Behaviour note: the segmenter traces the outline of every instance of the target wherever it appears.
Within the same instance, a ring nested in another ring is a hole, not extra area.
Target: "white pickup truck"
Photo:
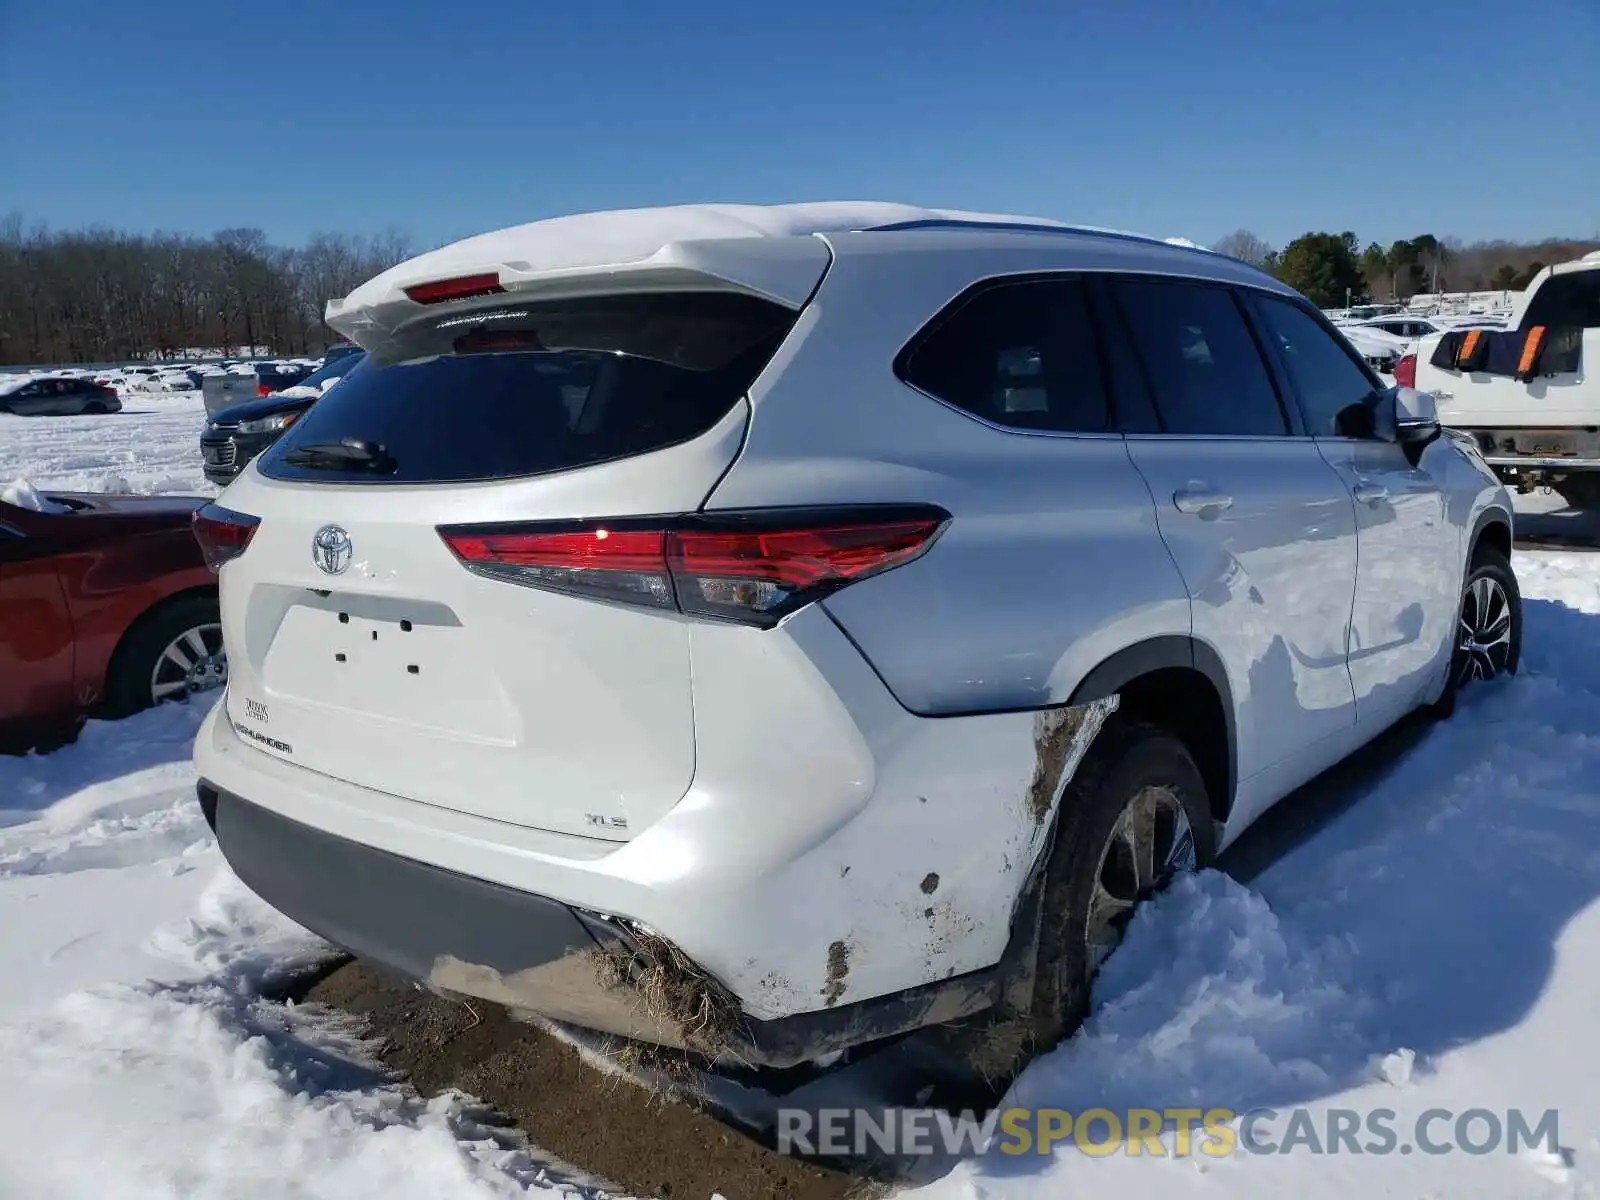
[[[1424,337],[1413,359],[1403,359],[1396,369],[1396,381],[1434,394],[1441,424],[1471,436],[1487,462],[1507,484],[1523,491],[1548,484],[1574,507],[1600,508],[1600,251],[1580,260],[1545,268],[1521,296],[1502,332],[1455,330]]]

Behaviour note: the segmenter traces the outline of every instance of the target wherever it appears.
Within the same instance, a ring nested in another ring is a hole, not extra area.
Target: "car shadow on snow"
[[[1408,1050],[1424,1075],[1440,1054],[1515,1027],[1537,1003],[1552,974],[1556,942],[1571,919],[1600,898],[1600,617],[1548,601],[1527,600],[1522,673],[1508,682],[1466,688],[1450,721],[1409,720],[1273,808],[1208,871],[1185,879],[1136,914],[1125,941],[1096,981],[1093,1013],[1076,1038],[1034,1063],[1002,1105],[1062,1108],[1289,1108],[1383,1078],[1385,1056]],[[977,1176],[1011,1177],[1047,1170],[1050,1157],[990,1153],[972,1165]],[[957,1160],[934,1158],[912,1168],[919,1181],[943,1176]]]
[[[1533,548],[1557,546],[1569,550],[1600,550],[1600,509],[1579,509],[1568,506],[1546,511],[1518,512],[1516,520],[1516,535],[1518,548]]]

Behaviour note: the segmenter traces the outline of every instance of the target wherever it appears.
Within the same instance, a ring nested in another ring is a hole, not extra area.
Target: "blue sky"
[[[870,0],[617,2],[354,0],[0,0],[0,209],[63,228],[93,223],[207,233],[226,226],[257,226],[285,244],[318,230],[407,230],[420,246],[562,212],[673,202],[871,199],[1020,212],[1210,241],[1242,225],[1279,244],[1308,229],[1355,230],[1365,243],[1431,231],[1469,239],[1600,233],[1600,0],[1092,0],[875,3]]]

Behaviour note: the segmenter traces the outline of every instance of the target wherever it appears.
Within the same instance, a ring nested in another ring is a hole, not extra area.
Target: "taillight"
[[[600,600],[770,628],[792,612],[850,584],[910,562],[927,551],[949,520],[949,514],[931,506],[871,506],[846,509],[794,509],[693,516],[661,520],[440,527],[442,539],[468,569],[487,578]]]
[[[213,502],[196,511],[192,517],[193,530],[207,565],[215,574],[225,562],[242,555],[260,523],[260,518],[232,511]]]
[[[505,289],[500,284],[498,273],[490,272],[452,278],[413,285],[404,289],[409,299],[420,304],[431,304],[472,297],[503,293]]]
[[[258,384],[257,391],[257,397],[264,398],[272,394],[271,389],[267,384]]]
[[[1417,355],[1409,354],[1402,357],[1395,366],[1394,375],[1397,385],[1410,388],[1415,388],[1417,361]]]

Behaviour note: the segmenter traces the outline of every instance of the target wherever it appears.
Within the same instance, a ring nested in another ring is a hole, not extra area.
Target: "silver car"
[[[0,411],[26,416],[39,415],[97,415],[121,412],[122,404],[116,390],[87,379],[72,377],[19,377],[14,379],[0,379]]]
[[[1522,629],[1508,497],[1473,449],[1439,430],[1429,396],[1387,387],[1306,300],[1265,273],[1222,256],[1131,235],[878,204],[692,207],[566,217],[474,238],[400,264],[329,307],[329,323],[367,348],[370,358],[239,476],[196,523],[220,582],[230,686],[196,739],[201,801],[228,859],[248,886],[310,929],[441,988],[720,1061],[785,1068],[918,1027],[949,1024],[994,1078],[1071,1030],[1134,908],[1180,872],[1204,867],[1268,807],[1417,708],[1449,709],[1460,686],[1516,670]]]

